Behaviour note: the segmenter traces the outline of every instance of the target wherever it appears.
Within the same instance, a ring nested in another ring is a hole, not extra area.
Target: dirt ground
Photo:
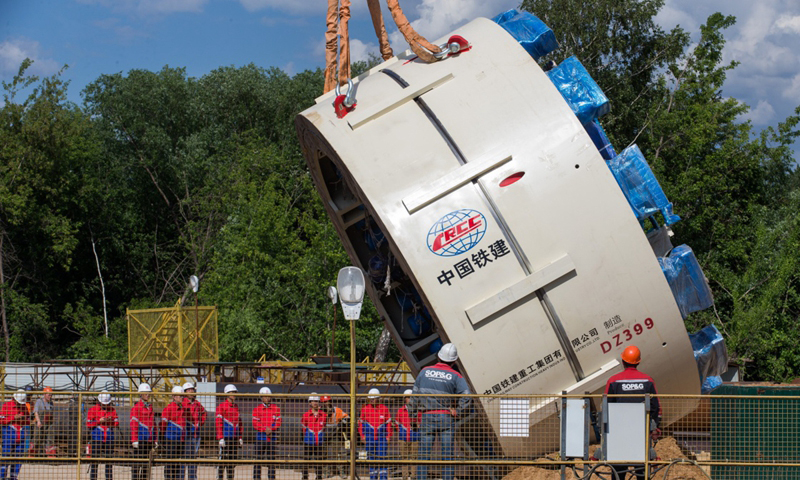
[[[66,464],[62,465],[28,464],[21,468],[19,480],[46,480],[57,479],[70,480],[89,479],[88,465],[82,465],[79,477],[77,466]],[[502,480],[560,480],[560,470],[556,464],[549,468],[541,467],[520,467],[512,471]],[[657,480],[701,480],[707,478],[699,468],[693,465],[675,465],[669,468],[669,476],[665,478],[666,468],[662,469],[650,478]],[[660,440],[655,448],[660,460],[672,460],[686,457],[673,437],[667,437]],[[278,469],[276,473],[277,480],[302,480],[302,474],[299,470]],[[198,472],[198,480],[217,480],[217,467],[200,466]],[[252,465],[239,465],[235,471],[235,480],[252,480]],[[115,480],[130,480],[130,466],[114,466],[113,475]],[[155,467],[151,480],[163,480],[163,467]],[[610,480],[608,467],[601,467],[598,471],[605,474],[605,478]],[[104,466],[100,465],[98,480],[104,480]],[[577,478],[569,468],[566,478],[574,480]],[[582,474],[582,466],[578,464],[577,471]],[[262,473],[263,478],[267,477],[266,467]],[[599,445],[592,445],[589,451],[593,451]],[[555,454],[549,456],[555,459]],[[333,480],[339,480],[337,476]]]
[[[708,478],[701,469],[693,465],[674,465],[666,472],[666,466],[650,478],[658,480],[707,480]],[[506,476],[503,480],[557,480],[561,478],[559,467],[555,465],[551,468],[533,467],[519,467]],[[667,461],[686,457],[673,437],[665,437],[656,446],[656,453],[660,460]],[[601,473],[605,473],[604,477],[609,480],[609,467],[600,467],[597,471]],[[581,477],[576,477],[571,469],[567,469],[566,478],[574,480]],[[578,474],[582,474],[582,465],[577,465]],[[594,451],[599,445],[590,446],[590,451]],[[668,477],[663,476],[668,473]]]
[[[78,468],[74,465],[23,465],[18,480],[68,480],[89,479],[88,466],[81,466],[81,474],[78,478]],[[198,470],[198,480],[217,480],[217,467],[200,466]],[[278,469],[276,473],[276,480],[302,480],[302,475],[300,471]],[[236,468],[235,473],[235,480],[252,480],[252,465],[243,465]],[[131,480],[130,467],[120,466],[114,466],[113,475],[114,480]],[[164,480],[163,467],[156,467],[150,480]],[[105,467],[101,465],[98,472],[98,480],[105,480]],[[267,471],[263,468],[262,477],[267,479]],[[315,480],[312,473],[311,478]]]

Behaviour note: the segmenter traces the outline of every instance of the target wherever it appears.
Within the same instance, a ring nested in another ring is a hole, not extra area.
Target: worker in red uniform
[[[195,459],[199,451],[200,441],[200,430],[207,420],[207,412],[201,403],[197,400],[195,395],[196,391],[195,385],[190,382],[188,382],[183,385],[184,396],[183,401],[184,412],[186,416],[185,447],[184,458],[189,459]],[[197,464],[191,463],[185,466],[187,480],[197,480]],[[184,467],[181,467],[180,478],[183,478]]]
[[[408,411],[408,405],[411,401],[412,389],[404,390],[403,405],[397,412],[395,416],[395,421],[398,428],[398,437],[400,440],[400,450],[401,460],[413,461],[417,459],[417,454],[419,439],[418,427],[420,419],[420,412],[413,418]],[[416,475],[416,466],[411,464],[401,464],[401,480],[414,479]]]
[[[115,434],[114,429],[119,427],[119,420],[116,412],[114,408],[111,404],[112,397],[107,391],[103,391],[98,396],[98,403],[89,409],[87,413],[87,426],[91,435],[91,451],[93,457],[102,458],[109,458],[114,456],[114,444]],[[89,469],[90,480],[97,480],[98,472],[98,463],[91,463]],[[113,476],[113,469],[111,464],[105,463],[105,480],[112,480]]]
[[[186,414],[182,402],[183,387],[175,385],[172,389],[172,401],[164,409],[161,416],[161,431],[167,457],[173,459],[177,459],[183,456],[185,438],[186,420]],[[181,465],[178,463],[170,463],[165,465],[164,470],[164,474],[165,480],[177,480],[181,478]]]
[[[25,444],[29,433],[30,415],[26,407],[26,402],[27,396],[24,390],[20,389],[13,395],[13,399],[3,404],[0,410],[0,426],[2,426],[2,456],[7,457],[11,456],[16,457],[21,457],[27,455]],[[22,465],[18,463],[11,465],[2,464],[0,467],[0,479],[5,479],[7,469],[9,478],[17,480]]]
[[[392,420],[388,407],[384,404],[379,402],[380,391],[376,388],[371,388],[368,393],[368,403],[362,408],[358,424],[358,429],[361,440],[365,443],[369,460],[385,460],[388,452],[388,443],[393,433]],[[370,464],[370,480],[388,480],[388,467],[384,464]]]
[[[661,420],[661,409],[654,380],[646,374],[638,370],[638,366],[641,360],[641,352],[637,346],[629,346],[623,351],[621,358],[624,368],[623,372],[613,375],[607,382],[604,394],[609,395],[607,399],[608,403],[641,403],[645,401],[645,394],[649,394],[650,402],[649,406],[651,435],[657,436],[660,432],[659,428]],[[631,473],[638,479],[644,479],[644,465],[614,465],[613,467],[620,479],[625,479],[631,466],[635,470]]]
[[[237,448],[243,445],[242,430],[242,424],[238,406],[235,401],[235,394],[239,392],[234,385],[230,384],[224,388],[224,393],[228,395],[225,400],[216,408],[216,437],[219,444],[220,454],[219,458],[222,460],[235,460],[238,456],[238,452]],[[228,480],[234,480],[235,464],[220,464],[218,468],[218,479],[223,480],[225,470],[227,470],[227,476]]]
[[[327,422],[327,415],[325,411],[320,408],[320,398],[315,392],[308,399],[311,408],[304,414],[301,421],[304,432],[304,458],[307,460],[324,460],[326,447],[325,440],[325,430]],[[311,466],[315,474],[317,480],[321,479],[321,464],[316,463]],[[303,464],[302,476],[303,480],[308,480],[309,476],[309,464]]]
[[[260,388],[261,402],[252,412],[252,420],[253,426],[256,431],[255,456],[256,460],[274,460],[276,452],[274,433],[281,427],[281,414],[280,407],[272,402],[270,395],[272,394],[271,390],[267,386]],[[256,463],[253,468],[253,480],[261,480],[262,476],[262,472],[261,463]],[[268,476],[269,480],[275,480],[275,464],[268,464]]]
[[[133,448],[133,458],[140,459],[147,459],[149,453],[157,444],[153,407],[149,401],[152,390],[149,384],[144,382],[139,385],[138,389],[140,400],[132,407],[130,415],[130,424],[131,444]],[[149,466],[147,461],[137,462],[132,465],[132,480],[144,480],[149,478]]]

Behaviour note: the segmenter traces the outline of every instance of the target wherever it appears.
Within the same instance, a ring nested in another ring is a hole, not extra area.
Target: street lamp
[[[330,286],[326,289],[326,293],[333,306],[333,325],[331,333],[331,340],[330,357],[329,355],[331,373],[333,373],[333,361],[335,354],[335,340],[336,318],[336,305],[338,297],[338,293],[336,287]]]
[[[362,270],[356,267],[350,266],[341,269],[338,274],[337,281],[338,294],[342,307],[345,319],[350,320],[350,385],[351,407],[351,419],[356,411],[356,387],[355,364],[355,321],[359,319],[365,290],[365,282]],[[351,479],[355,480],[355,421],[350,421],[350,457]]]
[[[190,286],[192,290],[195,294],[195,306],[196,334],[195,342],[196,350],[196,362],[199,363],[199,353],[200,347],[199,326],[198,301],[199,279],[196,275],[192,275],[189,279]],[[198,366],[198,375],[199,373],[199,364]],[[183,352],[180,354],[183,355]]]

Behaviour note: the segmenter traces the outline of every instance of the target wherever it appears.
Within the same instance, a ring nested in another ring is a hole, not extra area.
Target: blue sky
[[[159,70],[165,65],[186,67],[189,76],[201,76],[220,66],[254,64],[265,67],[276,66],[292,74],[308,69],[324,66],[324,40],[326,0],[0,0],[0,80],[9,81],[25,56],[34,59],[33,74],[50,75],[66,63],[70,66],[64,76],[71,81],[69,95],[74,102],[81,103],[80,91],[100,75],[137,69]],[[737,98],[752,107],[746,116],[757,129],[776,124],[790,114],[800,103],[800,0],[668,0],[656,20],[666,29],[679,24],[697,39],[700,26],[710,14],[717,11],[738,16],[737,25],[726,31],[725,60],[738,60],[742,64],[729,76],[723,94]],[[490,16],[518,5],[520,0],[401,0],[401,4],[415,28],[428,39],[434,39],[478,16]],[[353,59],[365,58],[368,53],[377,53],[377,46],[365,0],[352,0],[351,38]],[[406,48],[386,11],[384,15],[395,52]]]

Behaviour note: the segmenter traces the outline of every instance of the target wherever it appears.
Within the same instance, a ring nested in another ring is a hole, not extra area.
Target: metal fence
[[[2,393],[0,478],[39,479],[122,479],[221,478],[319,479],[350,476],[353,466],[356,477],[380,479],[487,479],[532,480],[564,478],[624,478],[623,468],[655,479],[718,479],[800,478],[800,397],[730,396],[658,396],[664,419],[657,430],[627,431],[622,427],[604,425],[603,396],[469,396],[469,405],[454,417],[448,414],[409,415],[401,409],[409,397],[401,395],[357,395],[354,409],[349,395],[319,396],[275,394],[266,399],[252,393],[180,395],[154,393],[144,401],[138,393],[101,393],[29,392],[27,396],[8,391]],[[630,438],[640,438],[649,453],[641,463],[603,460],[602,431],[616,428]],[[588,440],[585,455],[567,456],[564,444],[568,429],[579,430]],[[585,418],[568,425],[565,402],[576,399],[586,402]],[[202,423],[199,405],[208,415]],[[357,412],[355,423],[347,414]],[[356,433],[351,443],[351,424]]]

